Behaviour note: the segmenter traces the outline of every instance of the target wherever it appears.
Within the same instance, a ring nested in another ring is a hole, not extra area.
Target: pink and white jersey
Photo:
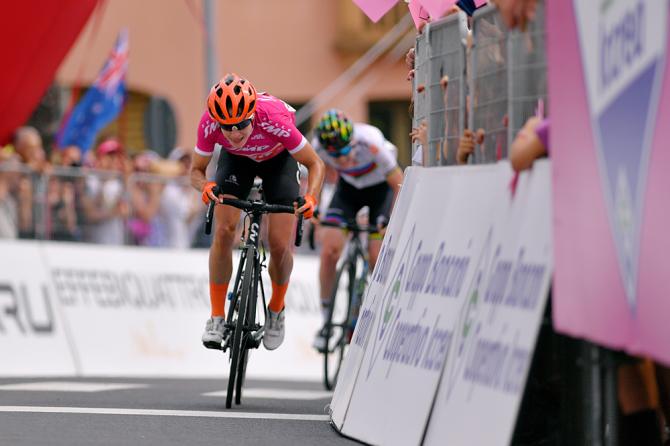
[[[240,148],[234,148],[225,137],[219,127],[218,123],[211,118],[206,110],[203,114],[199,124],[195,152],[203,156],[211,156],[216,148],[221,148],[231,154],[250,158],[257,162],[265,161],[274,157],[286,149],[292,154],[302,149],[307,142],[305,138],[295,126],[295,110],[283,101],[265,93],[258,93],[253,125],[253,130],[244,147]]]

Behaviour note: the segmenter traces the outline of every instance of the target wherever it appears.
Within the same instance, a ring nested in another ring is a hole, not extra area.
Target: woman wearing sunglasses
[[[198,127],[197,143],[193,155],[191,173],[191,185],[201,192],[204,203],[223,197],[247,199],[256,176],[262,178],[266,201],[271,204],[294,205],[297,213],[302,213],[307,219],[312,217],[324,178],[324,164],[311,145],[295,126],[295,110],[279,99],[265,93],[258,93],[249,81],[231,72],[212,87],[207,100],[207,109],[203,114]],[[211,308],[211,318],[207,320],[202,342],[207,347],[220,346],[224,336],[225,304],[232,267],[232,250],[236,241],[236,229],[241,211],[230,206],[215,206],[216,229],[210,250],[209,273]],[[288,214],[268,214],[268,241],[270,253],[269,272],[272,283],[272,295],[268,307],[270,316],[265,326],[264,345],[269,350],[274,350],[282,343],[284,336],[284,300],[293,264],[291,247],[296,216]],[[308,170],[308,185],[304,206],[298,207],[296,203],[300,184],[298,162]],[[205,173],[215,148],[221,148],[215,181],[209,181]],[[219,196],[215,196],[212,190],[218,184]]]

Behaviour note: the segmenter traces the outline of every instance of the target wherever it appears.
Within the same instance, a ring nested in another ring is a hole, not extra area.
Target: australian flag
[[[110,56],[93,84],[63,123],[58,138],[58,143],[60,147],[75,145],[85,152],[91,148],[99,131],[115,118],[120,112],[123,106],[126,94],[125,80],[128,64],[128,30],[122,29]]]

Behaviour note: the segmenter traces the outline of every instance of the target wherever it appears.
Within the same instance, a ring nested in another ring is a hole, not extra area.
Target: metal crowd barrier
[[[163,195],[167,187],[184,187],[184,200],[193,200],[194,208],[199,199],[194,190],[189,194],[189,183],[186,177],[169,177],[145,173],[136,173],[126,176],[120,173],[85,168],[53,167],[42,173],[36,172],[23,164],[12,162],[0,163],[0,238],[19,238],[124,245],[142,245],[158,247],[174,247],[171,238],[167,236],[166,222],[160,220]],[[199,216],[186,225],[196,228]],[[197,231],[191,230],[192,235],[197,236]]]
[[[483,8],[475,13],[472,27],[473,43],[470,61],[470,73],[472,92],[469,99],[472,112],[469,122],[469,128],[477,134],[476,139],[482,143],[476,145],[473,161],[478,164],[494,162],[507,157],[508,147],[508,96],[509,92],[508,85],[509,72],[510,66],[507,52],[508,40],[508,33],[497,12],[494,8]]]
[[[430,27],[428,35],[430,49],[429,70],[429,102],[430,106],[429,115],[429,146],[430,162],[439,165],[455,164],[456,160],[456,154],[459,138],[463,131],[465,114],[465,80],[465,43],[461,35],[458,16],[452,16]]]
[[[429,72],[429,44],[426,32],[417,36],[415,48],[415,73],[413,83],[413,127],[418,128],[419,124],[427,119],[429,112],[429,107],[428,94],[426,90],[426,85],[428,84]],[[418,143],[414,142],[412,146],[412,151],[413,155],[417,150],[422,150],[424,158],[430,157],[428,154],[428,147],[421,147]]]
[[[479,164],[495,162],[508,156],[508,150],[515,135],[529,117],[536,114],[546,114],[547,103],[544,2],[539,0],[535,19],[525,32],[506,30],[495,8],[487,7],[478,9],[472,19],[472,40],[469,46],[461,36],[458,16],[453,15],[427,25],[422,33],[417,36],[415,50],[415,74],[413,99],[414,105],[413,126],[417,127],[422,121],[428,124],[428,146],[423,149],[423,165],[428,166],[456,164],[457,145],[465,127],[475,131],[477,143],[471,162]]]
[[[536,19],[529,24],[526,32],[513,31],[508,35],[508,57],[511,62],[508,70],[510,131],[508,141],[510,145],[513,138],[529,117],[536,115],[546,115],[547,109],[547,63],[545,47],[546,33],[544,25],[545,9],[544,2],[538,2],[536,13]]]

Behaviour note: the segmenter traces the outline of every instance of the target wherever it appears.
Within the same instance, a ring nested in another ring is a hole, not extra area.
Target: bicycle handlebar
[[[295,210],[293,206],[274,204],[268,204],[263,202],[243,200],[231,198],[224,198],[218,203],[235,207],[248,213],[281,213],[294,214]],[[205,233],[209,235],[211,232],[211,228],[213,220],[214,207],[218,202],[211,200],[208,206],[205,222]],[[302,239],[302,232],[303,216],[301,213],[298,217],[296,232],[295,246],[300,246]],[[219,190],[218,186],[212,189],[213,194],[218,196]],[[299,208],[304,203],[304,199],[301,197],[298,198]]]

